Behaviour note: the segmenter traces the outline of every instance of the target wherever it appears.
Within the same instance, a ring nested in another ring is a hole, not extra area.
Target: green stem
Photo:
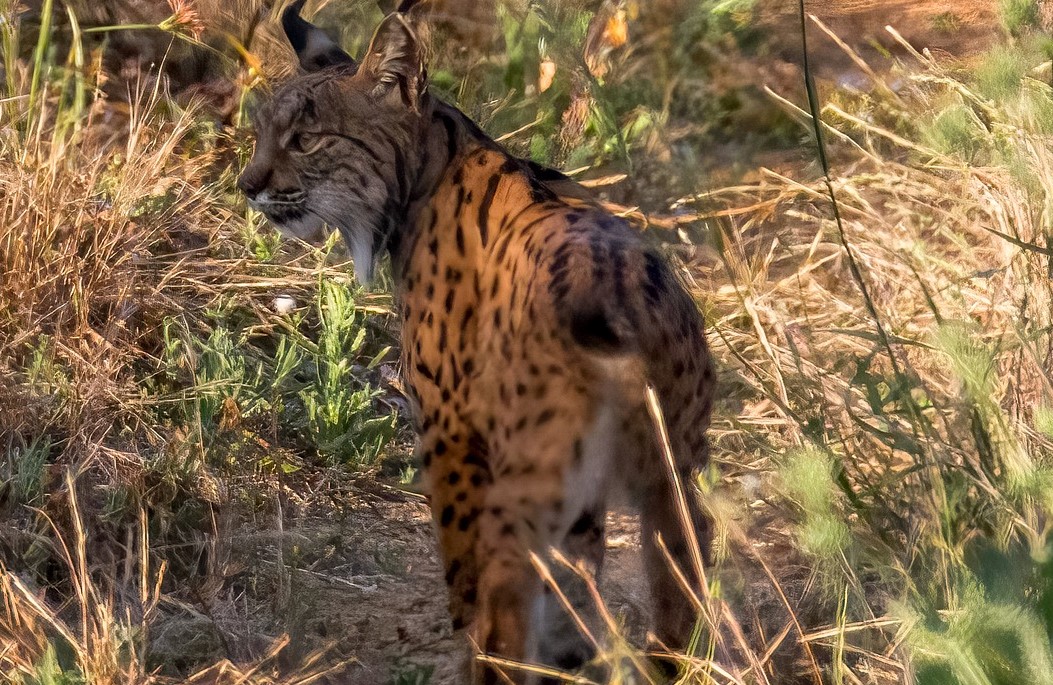
[[[37,43],[34,50],[33,71],[29,96],[28,111],[31,116],[35,109],[36,99],[45,65],[44,60],[45,54],[49,41],[51,28],[53,7],[53,0],[44,0],[41,12],[41,20]]]
[[[86,34],[97,33],[105,33],[114,31],[129,30],[145,30],[154,29],[161,30],[159,24],[126,24],[122,25],[99,26],[82,29],[82,32]]]
[[[887,354],[893,374],[902,385],[907,389],[906,376],[895,353],[889,336],[881,319],[855,254],[849,242],[840,211],[840,206],[835,193],[823,136],[821,115],[818,97],[809,63],[806,14],[804,0],[799,0],[799,10],[802,45],[803,67],[806,91],[823,179],[832,207],[833,218],[837,227],[839,239],[845,251],[849,270],[861,293],[864,305],[874,324],[879,344]],[[922,415],[908,389],[904,394],[904,400],[911,415],[920,422]],[[912,430],[917,438],[917,427],[912,422]]]
[[[131,30],[155,30],[169,34],[192,45],[209,51],[221,57],[229,59],[229,56],[212,46],[172,28],[166,20],[158,24],[128,24],[90,27],[82,30],[83,34],[104,33]]]

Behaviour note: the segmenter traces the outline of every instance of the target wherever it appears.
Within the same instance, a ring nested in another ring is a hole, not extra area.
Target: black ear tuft
[[[333,40],[323,31],[300,16],[306,0],[296,0],[285,9],[282,15],[282,26],[289,41],[296,53],[301,67],[306,71],[310,72],[338,65],[354,65],[355,61]]]
[[[398,4],[396,10],[396,4],[397,0],[377,0],[377,4],[380,10],[386,15],[396,11],[400,13],[407,13],[418,4],[421,0],[402,0]]]

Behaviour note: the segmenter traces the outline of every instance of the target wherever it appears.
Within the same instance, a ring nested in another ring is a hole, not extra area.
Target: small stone
[[[287,315],[297,308],[297,303],[295,299],[286,295],[280,295],[275,297],[272,303],[272,307],[277,314]]]

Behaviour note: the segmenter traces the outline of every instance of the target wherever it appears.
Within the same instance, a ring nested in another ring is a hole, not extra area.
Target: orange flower
[[[544,92],[551,87],[557,71],[557,67],[554,61],[546,56],[540,63],[538,83],[538,88],[539,92]]]
[[[610,58],[612,53],[625,45],[629,38],[629,29],[627,13],[621,0],[606,0],[591,20],[588,28],[583,52],[586,64],[595,78],[604,78],[610,66]]]
[[[619,9],[607,20],[603,35],[604,40],[611,49],[615,49],[624,45],[628,39],[628,24],[626,20],[626,14],[624,10]]]

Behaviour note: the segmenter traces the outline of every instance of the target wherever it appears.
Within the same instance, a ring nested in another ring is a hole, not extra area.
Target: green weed
[[[932,26],[934,31],[943,34],[953,34],[959,30],[961,26],[961,19],[954,11],[947,11],[935,15],[932,19]]]
[[[353,291],[346,286],[320,280],[316,304],[320,327],[318,342],[312,346],[309,361],[311,381],[298,395],[306,415],[306,430],[322,455],[336,463],[344,463],[359,467],[375,464],[394,435],[396,424],[394,415],[378,416],[372,409],[378,392],[367,383],[363,383],[353,367],[354,360],[363,355],[366,332],[355,304]],[[383,349],[366,363],[365,370],[372,370],[389,351]]]
[[[8,465],[13,464],[15,469],[14,484],[17,497],[20,503],[32,506],[38,506],[42,502],[46,493],[46,468],[51,456],[52,444],[51,436],[41,435],[36,437],[22,449],[16,448],[7,455],[6,461]]]
[[[928,126],[923,128],[922,134],[929,145],[946,154],[955,154],[968,161],[977,160],[980,152],[985,150],[984,134],[982,129],[983,125],[972,108],[963,104],[955,104],[941,111]]]
[[[429,685],[432,681],[434,670],[434,666],[406,663],[397,665],[393,668],[393,672],[390,681],[390,685]]]
[[[1015,36],[1019,36],[1026,32],[1039,26],[1040,13],[1041,9],[1038,0],[999,0],[999,13],[1002,24],[1006,31]]]

